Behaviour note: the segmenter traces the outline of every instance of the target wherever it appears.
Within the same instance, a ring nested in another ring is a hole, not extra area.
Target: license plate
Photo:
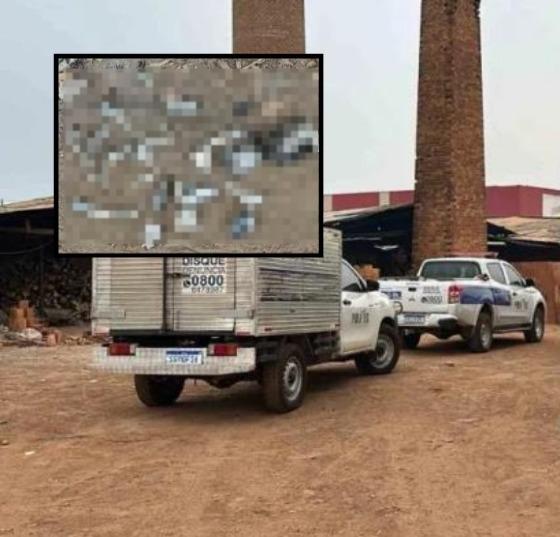
[[[203,364],[204,360],[203,354],[202,350],[198,349],[183,349],[179,350],[166,350],[166,362],[172,364],[197,365]]]
[[[404,317],[404,323],[407,324],[420,325],[425,323],[425,315],[423,314],[405,314]]]

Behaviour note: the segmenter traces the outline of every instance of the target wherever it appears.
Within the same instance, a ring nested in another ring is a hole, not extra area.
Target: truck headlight
[[[393,308],[396,314],[398,314],[402,313],[403,309],[403,306],[401,302],[399,301],[393,301]]]

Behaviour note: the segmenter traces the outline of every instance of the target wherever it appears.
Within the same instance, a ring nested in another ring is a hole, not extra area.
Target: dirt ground
[[[394,374],[381,378],[358,377],[352,363],[330,365],[311,370],[308,396],[302,408],[288,415],[271,415],[263,410],[257,385],[241,384],[223,392],[200,384],[188,384],[178,405],[169,409],[147,409],[136,401],[130,377],[106,376],[87,368],[92,346],[31,349],[3,348],[0,357],[0,443],[0,489],[0,536],[235,536],[318,535],[425,537],[453,536],[558,537],[560,528],[560,328],[550,329],[543,344],[527,345],[516,335],[499,338],[492,353],[471,356],[457,340],[442,342],[427,338],[417,351],[405,353]]]

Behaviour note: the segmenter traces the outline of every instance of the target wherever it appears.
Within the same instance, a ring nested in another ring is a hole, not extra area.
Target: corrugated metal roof
[[[506,218],[498,218],[490,219],[489,222],[506,229],[510,231],[514,234],[513,239],[518,240],[560,244],[560,218],[539,218],[517,217],[508,217]]]
[[[560,218],[513,217],[505,217],[503,218],[491,218],[487,220],[489,224],[501,229],[502,233],[507,236],[507,241],[517,241],[554,244],[560,245]],[[414,209],[412,204],[381,206],[347,210],[324,212],[324,220],[326,224],[340,223],[355,220],[365,221],[368,217],[373,217],[405,208]]]
[[[408,207],[412,208],[413,204],[402,204],[398,205],[387,205],[354,209],[341,210],[337,211],[330,211],[324,212],[324,222],[326,223],[346,220],[358,217],[365,217],[386,212],[393,211],[397,209]]]
[[[51,195],[51,197],[46,197],[36,198],[28,200],[10,203],[4,205],[0,205],[0,214],[11,213],[26,211],[46,209],[50,209],[54,208],[54,199]]]

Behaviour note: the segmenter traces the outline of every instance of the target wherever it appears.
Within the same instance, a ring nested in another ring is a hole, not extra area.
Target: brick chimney
[[[233,53],[263,53],[296,54],[305,52],[304,13],[304,0],[233,0]]]
[[[449,255],[481,255],[487,252],[486,237],[484,144],[480,23],[479,11],[480,0],[422,0],[418,109],[416,171],[413,244],[413,262],[416,267],[426,257]]]

